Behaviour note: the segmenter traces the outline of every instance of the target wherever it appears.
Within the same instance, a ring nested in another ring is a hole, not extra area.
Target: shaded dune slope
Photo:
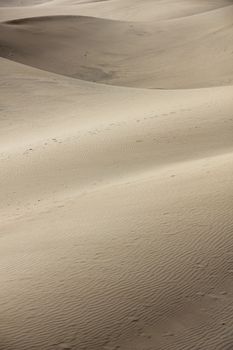
[[[89,16],[117,20],[134,21],[138,22],[145,21],[158,21],[188,16],[227,6],[232,4],[232,0],[194,0],[190,1],[184,0],[168,0],[164,1],[152,0],[105,0],[101,1],[81,0],[55,0],[48,2],[43,2],[44,6],[40,6],[35,8],[33,0],[28,0],[27,3],[30,6],[21,8],[19,7],[12,9],[10,7],[6,9],[2,8],[0,15],[0,18],[8,19],[54,15],[76,15]]]
[[[231,44],[233,39],[232,21],[233,5],[229,7],[208,12],[204,14],[170,21],[164,21],[157,25],[120,22],[87,17],[65,16],[23,19],[0,24],[0,52],[1,56],[8,58],[43,69],[81,79],[115,85],[154,88],[192,88],[225,85],[232,85],[233,75],[232,52]]]
[[[205,12],[213,9],[220,8],[225,6],[232,5],[232,0],[223,0],[225,1],[215,0],[211,1],[207,0],[195,0],[191,1],[181,0],[170,0],[164,1],[144,0],[143,2],[140,0],[118,0],[112,1],[108,0],[102,1],[87,1],[65,0],[56,0],[56,4],[61,6],[60,10],[69,11],[68,6],[72,5],[73,11],[80,15],[91,16],[117,20],[138,21],[158,21],[162,20],[182,17]]]

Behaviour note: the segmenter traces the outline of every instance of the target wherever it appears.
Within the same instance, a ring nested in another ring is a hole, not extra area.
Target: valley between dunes
[[[229,0],[120,0],[93,1],[77,0],[0,0],[0,263],[0,350],[231,350],[233,345],[233,49],[233,2]]]

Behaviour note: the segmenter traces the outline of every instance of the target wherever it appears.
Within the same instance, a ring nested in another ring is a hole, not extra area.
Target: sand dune
[[[39,5],[43,4],[44,5],[48,3],[49,1],[53,1],[51,0],[45,0],[47,1],[41,0],[1,0],[0,5],[0,7],[9,7],[7,8],[13,7],[32,6]]]
[[[43,69],[81,79],[115,85],[150,88],[195,88],[233,84],[233,71],[231,43],[233,38],[232,22],[233,6],[225,8],[209,12],[199,16],[191,16],[172,21],[164,21],[159,24],[136,24],[85,17],[41,17],[36,18],[16,20],[0,25],[0,54],[4,57],[8,58]]]
[[[232,346],[233,268],[232,210],[233,206],[233,116],[232,53],[231,45],[233,34],[231,1],[200,1],[194,0],[144,1],[116,0],[102,1],[54,0],[48,3],[12,2],[12,8],[3,8],[7,2],[1,1],[0,46],[0,176],[0,277],[0,350],[191,350],[230,350]]]
[[[18,18],[58,15],[79,15],[97,17],[115,20],[121,20],[137,22],[150,21],[158,21],[182,17],[202,13],[227,6],[232,5],[232,0],[194,0],[190,1],[184,0],[168,0],[164,1],[158,0],[104,0],[100,1],[96,0],[59,0],[41,1],[41,6],[35,8],[35,0],[27,0],[27,7],[14,9],[9,8],[1,10],[0,17],[6,20]],[[5,1],[1,0],[2,4],[10,3]],[[16,4],[17,0],[13,3]]]
[[[37,349],[69,348],[110,349],[119,346],[123,349],[146,348],[156,345],[158,349],[188,349],[190,342],[211,349],[223,346],[232,340],[227,331],[231,325],[231,252],[232,202],[231,189],[232,139],[230,135],[232,128],[232,87],[191,91],[161,92],[113,88],[85,83],[34,70],[2,60],[3,73],[0,81],[7,86],[4,103],[9,108],[2,133],[7,130],[8,136],[15,140],[15,144],[1,138],[2,158],[2,178],[1,271],[3,287],[1,291],[1,316],[5,321],[1,328],[3,349],[28,349],[33,345]],[[23,113],[18,121],[19,107]],[[19,90],[23,76],[23,87]],[[170,104],[165,103],[170,96]]]
[[[16,211],[19,201],[32,205],[36,203],[41,192],[46,200],[52,196],[55,191],[59,191],[62,196],[75,190],[79,193],[82,189],[104,184],[139,173],[164,167],[171,163],[179,163],[226,152],[233,147],[232,96],[233,88],[200,89],[195,91],[151,91],[120,89],[87,85],[80,83],[69,86],[69,81],[54,75],[35,74],[31,69],[24,69],[24,92],[13,97],[17,102],[10,119],[9,114],[4,127],[9,129],[6,135],[4,128],[1,134],[1,148],[6,151],[2,155],[5,163],[0,181],[3,185],[1,206],[5,207],[4,199],[10,191],[15,193],[12,199]],[[0,80],[8,85],[8,102],[5,95],[1,105],[12,105],[12,91],[18,91],[20,78],[14,64],[7,63]],[[32,101],[26,108],[25,117],[17,120],[19,110],[17,105],[25,105],[24,95],[32,97]],[[11,140],[20,136],[15,150],[9,141],[9,135]],[[22,169],[16,178],[11,174],[14,168]],[[54,108],[54,102],[62,98],[68,102],[58,103]],[[46,102],[46,110],[40,105],[42,97]],[[13,79],[9,79],[9,72],[14,72]]]

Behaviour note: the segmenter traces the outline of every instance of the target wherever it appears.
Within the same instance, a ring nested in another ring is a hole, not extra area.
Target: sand
[[[192,350],[230,350],[232,346],[233,308],[233,180],[233,83],[232,43],[233,35],[233,1],[168,0],[124,0],[95,1],[53,0],[47,2],[25,1],[0,2],[0,185],[0,283],[0,350]]]
[[[2,48],[2,56],[40,69],[94,82],[131,87],[176,89],[231,85],[233,81],[232,46],[233,36],[233,5],[206,12],[200,15],[188,16],[172,20],[137,23],[82,16],[47,16],[10,20],[0,25],[0,40]]]

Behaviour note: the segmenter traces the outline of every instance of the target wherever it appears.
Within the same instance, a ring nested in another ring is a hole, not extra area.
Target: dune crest
[[[23,1],[1,2],[0,21],[0,218],[0,350],[217,350],[229,350],[232,344],[233,270],[233,242],[232,233],[233,181],[233,66],[232,62],[233,8],[232,1],[208,0],[111,0],[107,1],[55,0],[47,2]]]
[[[186,18],[164,21],[159,24],[138,23],[113,21],[89,17],[64,16],[31,18],[9,21],[0,25],[0,54],[4,57],[45,70],[89,81],[114,85],[148,88],[159,88],[176,89],[231,85],[233,81],[233,71],[231,45],[233,28],[232,20],[233,6]]]

